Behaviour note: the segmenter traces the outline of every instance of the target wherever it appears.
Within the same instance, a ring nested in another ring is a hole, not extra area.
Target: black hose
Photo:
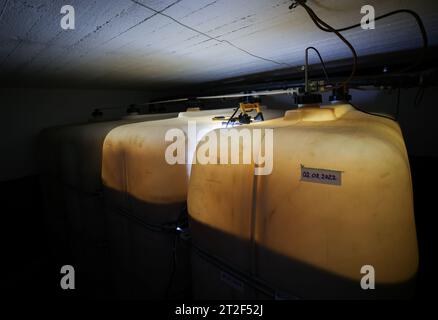
[[[306,53],[306,62],[308,58],[308,51],[311,50],[315,51],[319,58],[320,62],[321,62],[323,71],[325,75],[326,81],[329,82],[329,79],[325,64],[319,51],[314,47],[307,47],[305,51]],[[308,67],[306,64],[306,68]]]
[[[227,129],[230,122],[236,114],[237,112],[240,108],[241,107],[237,107],[234,111],[230,118],[228,120],[226,126]]]
[[[397,120],[393,117],[388,115],[378,114],[366,111],[358,107],[350,102],[348,103],[355,109],[360,112],[370,115],[385,118],[394,121],[396,121]]]
[[[328,32],[335,33],[338,38],[345,43],[345,45],[349,48],[352,53],[353,57],[353,61],[352,70],[348,78],[343,82],[342,86],[346,89],[348,84],[354,76],[357,66],[357,54],[354,48],[348,40],[343,36],[335,29],[319,18],[316,14],[310,7],[305,4],[306,0],[296,0],[296,2],[304,8],[316,26],[323,31]]]
[[[408,71],[412,69],[421,64],[423,60],[427,50],[428,46],[428,39],[427,32],[425,28],[424,24],[421,18],[415,11],[408,9],[399,9],[382,15],[374,18],[374,22],[388,17],[394,15],[404,13],[408,14],[414,17],[420,30],[423,42],[423,49],[420,56],[419,55],[414,64],[399,71],[396,73],[403,73]],[[341,28],[335,29],[322,26],[324,25],[317,24],[318,28],[326,32],[331,32],[335,31],[337,32],[341,32],[353,29],[361,26],[361,22],[353,25]],[[321,21],[311,9],[307,6],[303,0],[297,0],[291,5],[290,9],[295,8],[298,4],[304,7],[309,14],[310,14],[306,7],[311,11],[315,19]]]

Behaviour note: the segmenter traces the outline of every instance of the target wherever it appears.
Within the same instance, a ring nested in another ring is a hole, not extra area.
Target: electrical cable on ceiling
[[[329,77],[327,72],[325,63],[319,51],[314,47],[308,47],[305,49],[306,55],[306,63],[308,60],[308,52],[309,50],[313,50],[317,54],[322,65],[322,68],[325,75],[326,81],[329,82]],[[306,68],[308,67],[306,64]]]
[[[101,44],[102,45],[104,45],[113,40],[117,38],[135,28],[158,15],[158,13],[155,13],[151,15],[138,22],[127,29],[110,38]],[[177,0],[171,3],[167,6],[160,10],[160,12],[164,12],[165,11],[182,1],[184,0]]]
[[[306,0],[295,0],[295,2],[288,8],[292,9],[299,5],[303,7],[306,11],[316,26],[320,29],[326,32],[334,33],[340,40],[344,42],[346,46],[350,49],[353,57],[353,61],[352,70],[349,76],[342,84],[342,85],[346,91],[348,84],[354,76],[357,66],[357,54],[354,48],[348,40],[343,36],[335,29],[318,17],[314,11],[310,7],[305,4]]]
[[[357,54],[354,47],[352,45],[340,32],[346,31],[361,26],[361,23],[341,28],[335,29],[320,18],[316,14],[306,3],[306,0],[294,0],[289,9],[294,9],[300,5],[304,8],[315,25],[321,30],[325,32],[334,33],[351,51],[353,58],[353,63],[351,72],[348,78],[344,81],[343,81],[341,86],[347,89],[347,86],[354,76],[357,68]],[[154,9],[136,0],[129,0],[132,2],[171,20],[183,27],[208,38],[209,39],[221,43],[225,43],[246,54],[255,58],[278,65],[283,65],[289,67],[295,67],[290,64],[263,57],[252,53],[242,48],[227,40],[219,39],[185,24],[169,15]],[[428,44],[427,34],[423,23],[419,15],[414,11],[406,9],[399,9],[380,16],[374,19],[376,21],[396,14],[407,13],[414,17],[420,29],[423,40],[423,50],[416,63],[409,67],[399,71],[401,73],[409,70],[420,64],[424,57]],[[321,62],[322,66],[327,82],[329,82],[327,70],[324,62],[318,50],[313,47],[308,47],[306,50],[306,58],[309,50],[314,50],[317,54]],[[393,117],[373,113],[365,111],[352,104],[351,105],[357,110],[368,114],[394,120]],[[417,96],[422,96],[422,92],[418,92]],[[398,100],[397,104],[398,106],[400,98],[398,94]],[[236,108],[234,114],[237,112],[238,108]],[[228,125],[232,117],[231,117],[227,123]]]
[[[353,57],[353,63],[352,70],[349,77],[342,83],[345,88],[352,78],[353,78],[357,68],[357,54],[354,48],[348,40],[340,34],[340,32],[349,30],[360,26],[361,23],[337,29],[333,28],[317,16],[315,12],[310,7],[305,4],[306,0],[295,0],[289,8],[293,9],[300,5],[304,8],[318,28],[325,32],[335,33],[347,46],[351,50]],[[211,36],[206,33],[185,24],[171,16],[155,9],[136,0],[130,0],[134,3],[154,12],[156,14],[161,15],[173,21],[183,27],[208,38],[209,39],[221,43],[225,43],[242,52],[254,58],[275,64],[290,67],[294,67],[293,65],[283,62],[276,61],[276,60],[260,56],[238,46],[230,41]],[[423,51],[416,63],[409,67],[399,71],[401,73],[409,70],[420,64],[424,57],[428,44],[427,34],[423,23],[419,15],[413,11],[408,9],[401,9],[399,10],[393,11],[375,18],[375,21],[400,13],[408,13],[414,17],[420,29],[423,40]],[[325,70],[326,77],[327,79],[327,73]]]
[[[4,13],[5,12],[8,5],[9,0],[6,0],[4,3],[4,4],[0,13],[0,22],[2,18]]]
[[[322,65],[323,72],[324,72],[327,83],[329,82],[329,80],[328,73],[327,73],[324,61],[322,58],[322,57],[318,50],[314,47],[307,47],[305,50],[305,76],[305,92],[308,93],[309,93],[309,51],[312,50],[317,54]]]
[[[420,16],[415,12],[411,10],[407,9],[399,9],[401,10],[396,10],[375,18],[374,21],[377,21],[384,18],[394,15],[402,13],[406,13],[412,15],[415,19],[417,23],[420,30],[423,42],[423,48],[421,53],[416,60],[415,63],[410,66],[397,72],[403,73],[412,69],[419,65],[423,60],[427,50],[428,46],[428,40],[427,33],[422,20]],[[335,29],[340,32],[350,30],[361,26],[361,23],[346,27],[339,29]]]
[[[408,9],[401,9],[395,10],[390,12],[374,18],[374,22],[397,14],[405,13],[410,15],[414,17],[420,30],[423,42],[423,49],[420,56],[417,58],[415,63],[408,67],[397,72],[403,73],[412,69],[419,65],[423,60],[427,50],[428,46],[428,39],[426,30],[423,22],[420,16],[415,11]],[[353,25],[341,28],[333,29],[338,32],[341,32],[353,29],[361,26],[361,22]],[[298,5],[302,5],[303,0],[298,0],[293,2],[289,8],[292,9],[296,8]],[[334,32],[329,28],[325,28],[324,26],[318,25],[320,29],[326,32]]]
[[[140,2],[135,0],[131,0],[132,2],[158,14],[163,16],[173,21],[183,27],[201,35],[210,39],[211,40],[216,41],[220,43],[225,43],[242,52],[254,58],[275,64],[290,67],[294,67],[293,65],[283,62],[281,62],[268,58],[257,55],[247,50],[242,48],[227,40],[219,39],[216,37],[211,36],[205,33],[190,26],[185,24],[169,15],[166,14]]]
[[[354,48],[348,40],[344,37],[335,29],[326,23],[318,17],[312,9],[305,4],[306,0],[297,0],[288,8],[292,9],[300,5],[304,8],[316,26],[320,29],[326,32],[335,33],[347,46],[351,50],[353,57],[353,63],[352,70],[349,77],[344,81],[342,85],[345,91],[347,90],[347,86],[350,81],[354,76],[357,66],[357,54]],[[388,116],[382,114],[378,114],[366,111],[349,102],[350,105],[355,109],[359,111],[367,114],[384,118],[394,121],[394,117]]]

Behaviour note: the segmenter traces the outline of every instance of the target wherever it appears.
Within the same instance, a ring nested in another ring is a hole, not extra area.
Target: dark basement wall
[[[107,107],[116,109],[103,110],[105,117],[109,119],[119,117],[124,114],[127,106],[132,103],[140,103],[146,101],[147,93],[140,91],[94,90],[70,89],[16,89],[5,88],[0,89],[2,121],[0,132],[1,139],[0,144],[1,156],[0,181],[15,179],[37,173],[35,162],[36,139],[39,132],[44,128],[60,125],[79,123],[89,121],[91,114],[95,108]]]

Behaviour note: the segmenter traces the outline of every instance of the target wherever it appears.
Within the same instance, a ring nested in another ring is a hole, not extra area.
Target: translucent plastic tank
[[[164,139],[168,130],[176,129],[188,135],[190,121],[196,121],[196,130],[206,132],[221,127],[223,122],[212,120],[216,116],[231,116],[233,109],[220,109],[222,110],[194,111],[180,113],[178,118],[145,123],[138,123],[118,127],[110,132],[105,140],[103,151],[102,179],[105,187],[105,196],[111,253],[115,267],[116,288],[122,298],[139,298],[158,299],[183,296],[190,280],[187,249],[183,245],[175,232],[175,221],[184,215],[186,203],[190,164],[170,164],[165,160],[166,149],[172,143]],[[188,144],[186,159],[191,159],[196,146],[195,142],[192,150]],[[274,113],[278,116],[279,112],[264,110],[265,117],[271,118]]]
[[[188,194],[189,223],[195,248],[192,260],[192,274],[195,298],[217,298],[313,299],[326,298],[388,298],[412,295],[413,283],[418,267],[418,252],[413,207],[413,198],[409,162],[401,131],[396,122],[357,111],[349,105],[330,105],[322,108],[314,107],[287,111],[283,117],[247,127],[273,129],[273,169],[270,175],[254,175],[255,164],[223,165],[193,165]],[[363,290],[369,285],[374,270],[374,289]]]
[[[152,114],[150,115],[141,115],[122,120],[105,122],[97,122],[44,129],[39,138],[39,153],[42,185],[47,215],[46,219],[55,245],[55,255],[67,261],[66,252],[72,251],[75,265],[80,275],[92,277],[104,276],[105,262],[104,212],[103,207],[101,173],[102,149],[104,138],[111,129],[124,124],[141,121],[148,121],[174,117],[178,114]],[[92,287],[99,287],[106,279],[102,279],[101,283],[94,278]]]

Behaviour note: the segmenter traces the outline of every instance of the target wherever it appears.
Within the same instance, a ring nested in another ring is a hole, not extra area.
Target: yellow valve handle
[[[254,103],[240,103],[239,106],[242,113],[245,114],[254,110],[256,110],[257,113],[260,113],[261,108],[260,107],[260,103],[258,102]]]
[[[261,114],[261,110],[260,103],[258,102],[254,103],[241,103],[239,104],[239,108],[241,112],[241,114],[246,114],[250,112],[255,111],[258,113],[256,114]],[[217,116],[212,118],[213,121],[227,121],[232,117],[221,116]]]

